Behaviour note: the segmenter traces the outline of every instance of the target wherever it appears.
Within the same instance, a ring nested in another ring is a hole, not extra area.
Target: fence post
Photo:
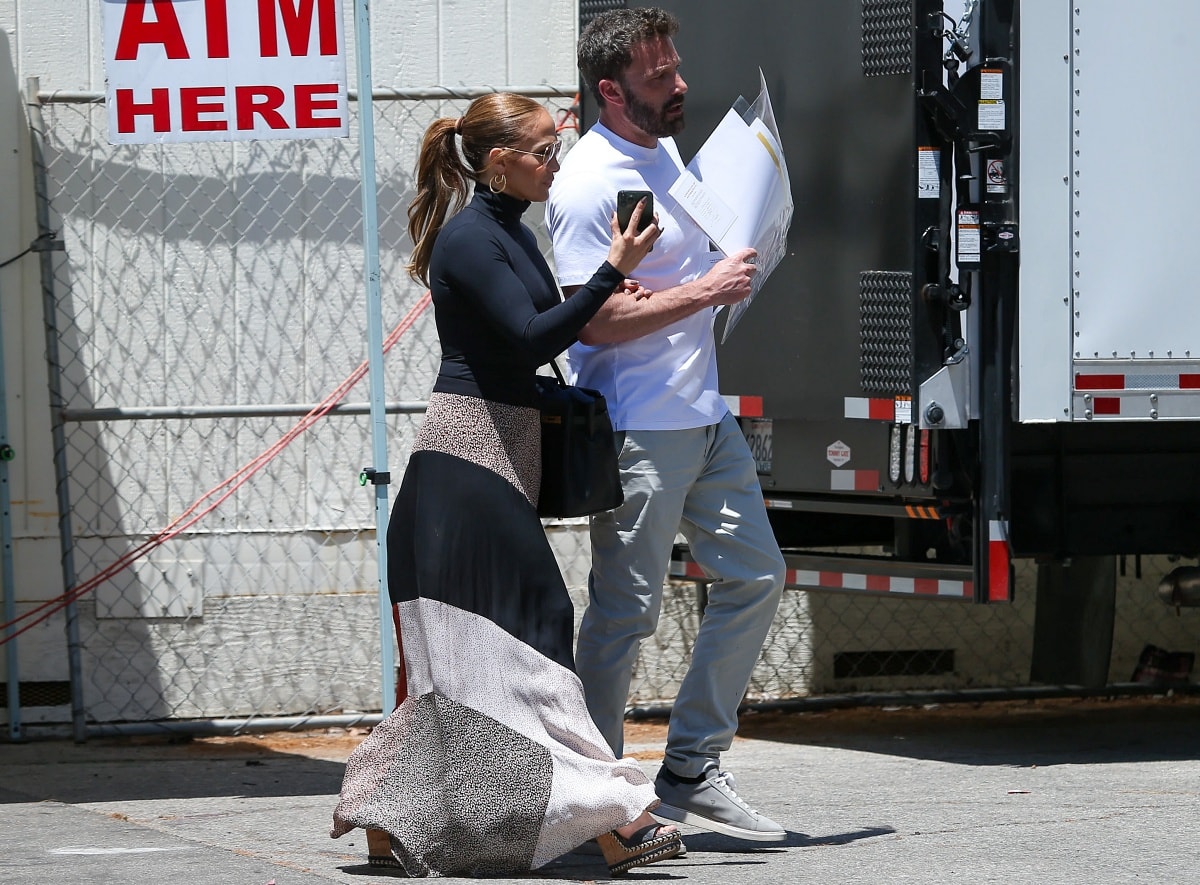
[[[379,254],[373,94],[371,67],[369,0],[356,0],[354,19],[360,142],[361,190],[363,217],[364,266],[366,293],[368,361],[373,469],[371,474],[374,494],[377,543],[381,677],[381,710],[386,714],[395,702],[395,666],[393,658],[391,605],[387,584],[386,537],[389,513],[388,506],[387,430],[383,384],[383,344]]]
[[[5,644],[6,658],[6,692],[10,740],[17,741],[21,739],[20,685],[18,644],[16,640],[16,592],[13,563],[13,543],[11,519],[11,496],[9,482],[9,462],[13,456],[13,450],[8,441],[7,396],[3,339],[4,335],[3,324],[0,317],[0,582],[3,586],[4,595],[3,618],[8,627],[8,639]]]
[[[51,429],[54,459],[64,593],[69,593],[76,584],[77,577],[74,564],[65,434],[63,424],[63,399],[61,385],[53,257],[50,249],[40,252],[44,318],[51,412]],[[39,238],[53,239],[45,150],[45,125],[42,113],[39,78],[33,77],[26,80],[26,101],[29,109],[37,227]],[[64,608],[70,678],[73,738],[78,744],[86,741],[86,729],[82,682],[81,647],[76,601],[72,598]]]

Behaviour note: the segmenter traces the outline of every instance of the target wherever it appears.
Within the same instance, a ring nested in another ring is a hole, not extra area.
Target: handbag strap
[[[575,407],[587,409],[583,416],[587,423],[588,433],[594,433],[602,415],[607,416],[607,408],[597,409],[597,399],[601,403],[605,402],[601,396],[595,400],[587,401],[586,405],[582,402],[576,402]],[[549,362],[558,381],[564,388],[573,389],[567,383],[564,376],[555,359]]]

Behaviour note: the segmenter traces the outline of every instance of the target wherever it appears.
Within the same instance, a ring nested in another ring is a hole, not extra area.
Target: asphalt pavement
[[[977,706],[748,715],[724,764],[736,776],[739,792],[790,831],[785,842],[756,844],[684,827],[688,856],[630,872],[626,881],[709,883],[1095,883],[1200,882],[1200,698],[1193,696],[1111,701],[1009,702]],[[366,866],[362,831],[332,841],[327,834],[346,755],[361,734],[323,733],[165,742],[154,740],[39,741],[0,745],[0,883],[184,883],[188,885],[380,885],[403,878]],[[491,882],[604,880],[608,875],[599,857],[572,854],[533,874]],[[630,725],[631,750],[652,774],[661,751],[661,725]]]

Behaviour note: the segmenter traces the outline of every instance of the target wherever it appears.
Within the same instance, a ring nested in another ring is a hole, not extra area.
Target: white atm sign
[[[113,144],[333,137],[348,136],[349,122],[343,23],[341,0],[103,0],[109,139]]]

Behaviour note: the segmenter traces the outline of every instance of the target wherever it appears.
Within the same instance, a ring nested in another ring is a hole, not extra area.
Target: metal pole
[[[364,273],[366,289],[368,366],[373,468],[363,473],[370,477],[375,494],[382,691],[381,708],[385,713],[391,711],[396,696],[391,607],[387,583],[386,539],[388,519],[387,431],[383,384],[383,329],[381,304],[372,81],[371,66],[369,0],[355,0],[355,42],[359,104],[359,121],[364,260]]]
[[[64,590],[69,591],[75,586],[77,578],[73,558],[73,540],[70,523],[70,506],[64,425],[62,418],[63,401],[61,388],[53,257],[50,250],[41,251],[41,276],[51,412],[51,426]],[[50,225],[50,198],[44,148],[45,126],[40,98],[38,78],[28,78],[26,82],[26,99],[31,127],[36,214],[39,238],[51,238],[53,234]],[[64,609],[70,679],[73,735],[76,742],[86,741],[85,715],[82,686],[81,647],[76,602],[70,601]]]
[[[8,441],[7,408],[2,312],[0,310],[0,561],[0,580],[3,584],[4,598],[3,610],[5,623],[10,625],[7,632],[9,637],[6,643],[6,690],[10,741],[19,741],[22,737],[21,726],[20,692],[18,644],[15,637],[16,593],[13,563],[13,544],[11,520],[11,498],[9,482],[9,463],[13,456],[13,450]]]
[[[227,418],[304,417],[313,412],[319,404],[300,403],[282,404],[151,407],[122,407],[62,409],[62,418],[65,423],[104,422],[151,420],[183,420]],[[388,414],[419,414],[427,410],[427,401],[390,402],[383,404]],[[370,415],[370,403],[340,403],[329,408],[327,415]]]
[[[284,717],[263,717],[239,719],[197,720],[162,720],[150,722],[135,722],[95,724],[88,728],[89,735],[95,737],[123,737],[145,735],[233,735],[287,731],[301,731],[322,728],[347,728],[374,727],[390,712],[386,710],[382,713],[370,713]]]

